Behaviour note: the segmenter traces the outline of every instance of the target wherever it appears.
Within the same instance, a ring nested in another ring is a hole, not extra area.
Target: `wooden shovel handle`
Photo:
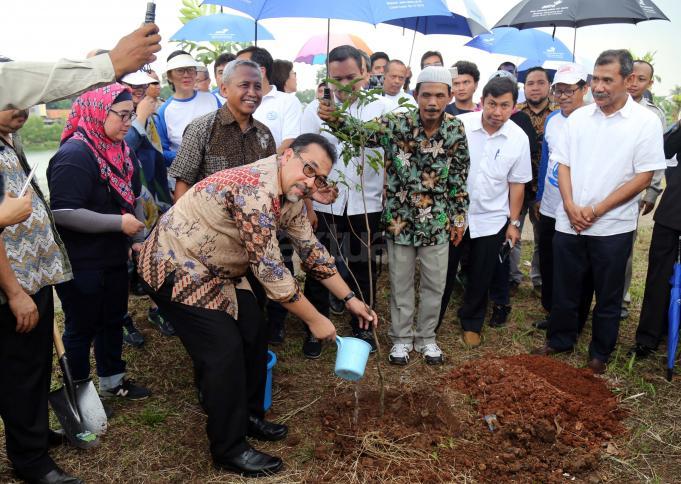
[[[65,350],[60,331],[55,321],[53,324],[53,335],[54,345],[57,353],[57,357],[60,358],[65,354]]]

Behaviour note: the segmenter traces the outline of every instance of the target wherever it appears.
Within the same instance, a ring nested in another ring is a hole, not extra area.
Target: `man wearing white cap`
[[[555,146],[564,135],[566,121],[573,112],[584,105],[584,97],[588,90],[587,81],[588,73],[582,66],[575,64],[568,64],[561,67],[555,74],[551,89],[552,94],[560,109],[548,115],[544,130],[544,139],[539,167],[538,188],[534,207],[537,212],[539,238],[538,243],[541,278],[543,282],[541,290],[541,303],[550,316],[553,293],[553,237],[555,233],[556,211],[561,203],[561,197],[558,185],[558,162],[551,156]],[[590,308],[593,290],[590,280],[586,281],[579,313],[580,330],[584,324]],[[548,329],[548,317],[534,324],[539,329]]]
[[[450,240],[457,246],[464,235],[468,200],[466,182],[470,162],[467,142],[462,122],[444,111],[451,97],[451,75],[448,69],[440,66],[431,66],[423,69],[418,77],[414,92],[419,110],[387,114],[378,120],[382,127],[369,143],[382,147],[385,153],[386,190],[386,203],[383,213],[383,221],[386,226],[391,287],[391,326],[389,332],[393,345],[388,359],[392,364],[407,365],[412,349],[422,354],[427,364],[443,364],[443,354],[436,342],[436,330],[447,270]],[[415,268],[417,259],[421,265],[418,315],[415,322]],[[333,107],[320,105],[320,117],[330,120]]]
[[[202,66],[189,54],[182,50],[173,52],[168,56],[166,69],[168,81],[174,92],[173,96],[167,100],[159,110],[159,121],[158,126],[163,148],[166,165],[170,166],[176,155],[182,140],[183,133],[187,125],[198,117],[218,109],[221,105],[215,95],[209,92],[196,91],[194,87],[197,75],[197,68]]]

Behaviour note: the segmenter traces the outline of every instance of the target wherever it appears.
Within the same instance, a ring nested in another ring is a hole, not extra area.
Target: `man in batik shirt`
[[[262,314],[245,276],[249,268],[271,299],[305,322],[318,340],[333,340],[336,335],[334,325],[305,298],[296,280],[284,265],[276,236],[278,229],[287,234],[300,258],[303,268],[337,297],[345,301],[346,308],[366,330],[378,319],[354,294],[338,274],[333,259],[315,237],[308,218],[303,210],[304,200],[327,186],[327,176],[336,157],[335,150],[324,137],[312,133],[297,137],[281,156],[274,155],[251,164],[218,172],[202,180],[189,189],[162,218],[141,251],[138,270],[154,300],[175,324],[176,332],[192,359],[208,419],[207,430],[213,462],[219,467],[249,476],[270,474],[282,469],[282,459],[256,451],[247,443],[246,437],[273,441],[283,439],[287,433],[286,426],[265,421],[263,407],[266,372],[267,328]]]
[[[411,350],[421,353],[428,364],[441,364],[443,360],[442,352],[434,339],[446,277],[450,238],[457,246],[463,237],[468,200],[466,182],[470,162],[465,133],[462,123],[444,111],[451,97],[451,75],[446,67],[432,66],[424,69],[419,75],[414,93],[419,107],[418,111],[389,114],[378,119],[382,127],[372,140],[372,144],[381,146],[385,153],[386,191],[386,204],[383,215],[388,241],[389,264],[391,287],[391,326],[389,331],[393,344],[389,357],[391,364],[407,365]],[[414,275],[417,258],[421,265],[420,277],[419,312],[415,323]],[[333,108],[320,105],[320,117],[333,123]]]

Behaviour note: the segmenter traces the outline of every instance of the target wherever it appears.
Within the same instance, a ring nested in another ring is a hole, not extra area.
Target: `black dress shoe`
[[[570,350],[558,350],[552,347],[545,343],[544,345],[531,351],[531,355],[549,356],[568,351]]]
[[[283,462],[280,458],[266,454],[252,448],[248,449],[235,457],[214,462],[217,468],[234,472],[247,477],[257,477],[271,475],[281,470],[283,466]]]
[[[536,322],[532,324],[536,329],[543,330],[547,330],[549,326],[549,322],[548,319],[544,319]]]
[[[270,322],[270,327],[269,344],[275,345],[279,345],[283,343],[285,339],[285,326],[284,322]]]
[[[493,328],[497,328],[505,326],[509,314],[511,310],[511,306],[501,305],[494,304],[492,310],[492,314],[489,321],[489,326]]]
[[[655,349],[646,346],[638,343],[627,352],[627,357],[631,358],[631,357],[635,355],[636,359],[644,359],[648,357],[655,352]]]
[[[288,431],[288,427],[285,425],[269,422],[264,419],[252,416],[249,417],[247,432],[247,436],[260,440],[269,441],[278,441],[284,439],[287,435]]]
[[[601,374],[605,373],[607,367],[605,362],[602,361],[596,358],[592,358],[587,364],[588,367],[592,370],[594,374]]]
[[[84,481],[76,477],[70,475],[58,468],[56,468],[39,478],[32,479],[24,478],[20,475],[18,476],[30,484],[84,484]]]

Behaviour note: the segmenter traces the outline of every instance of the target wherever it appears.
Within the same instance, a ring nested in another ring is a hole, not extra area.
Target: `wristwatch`
[[[351,291],[343,298],[343,301],[346,305],[352,298],[356,297],[355,293],[352,291]]]
[[[514,220],[510,220],[510,225],[514,226],[520,230],[521,224],[520,220],[516,220],[518,219]]]

